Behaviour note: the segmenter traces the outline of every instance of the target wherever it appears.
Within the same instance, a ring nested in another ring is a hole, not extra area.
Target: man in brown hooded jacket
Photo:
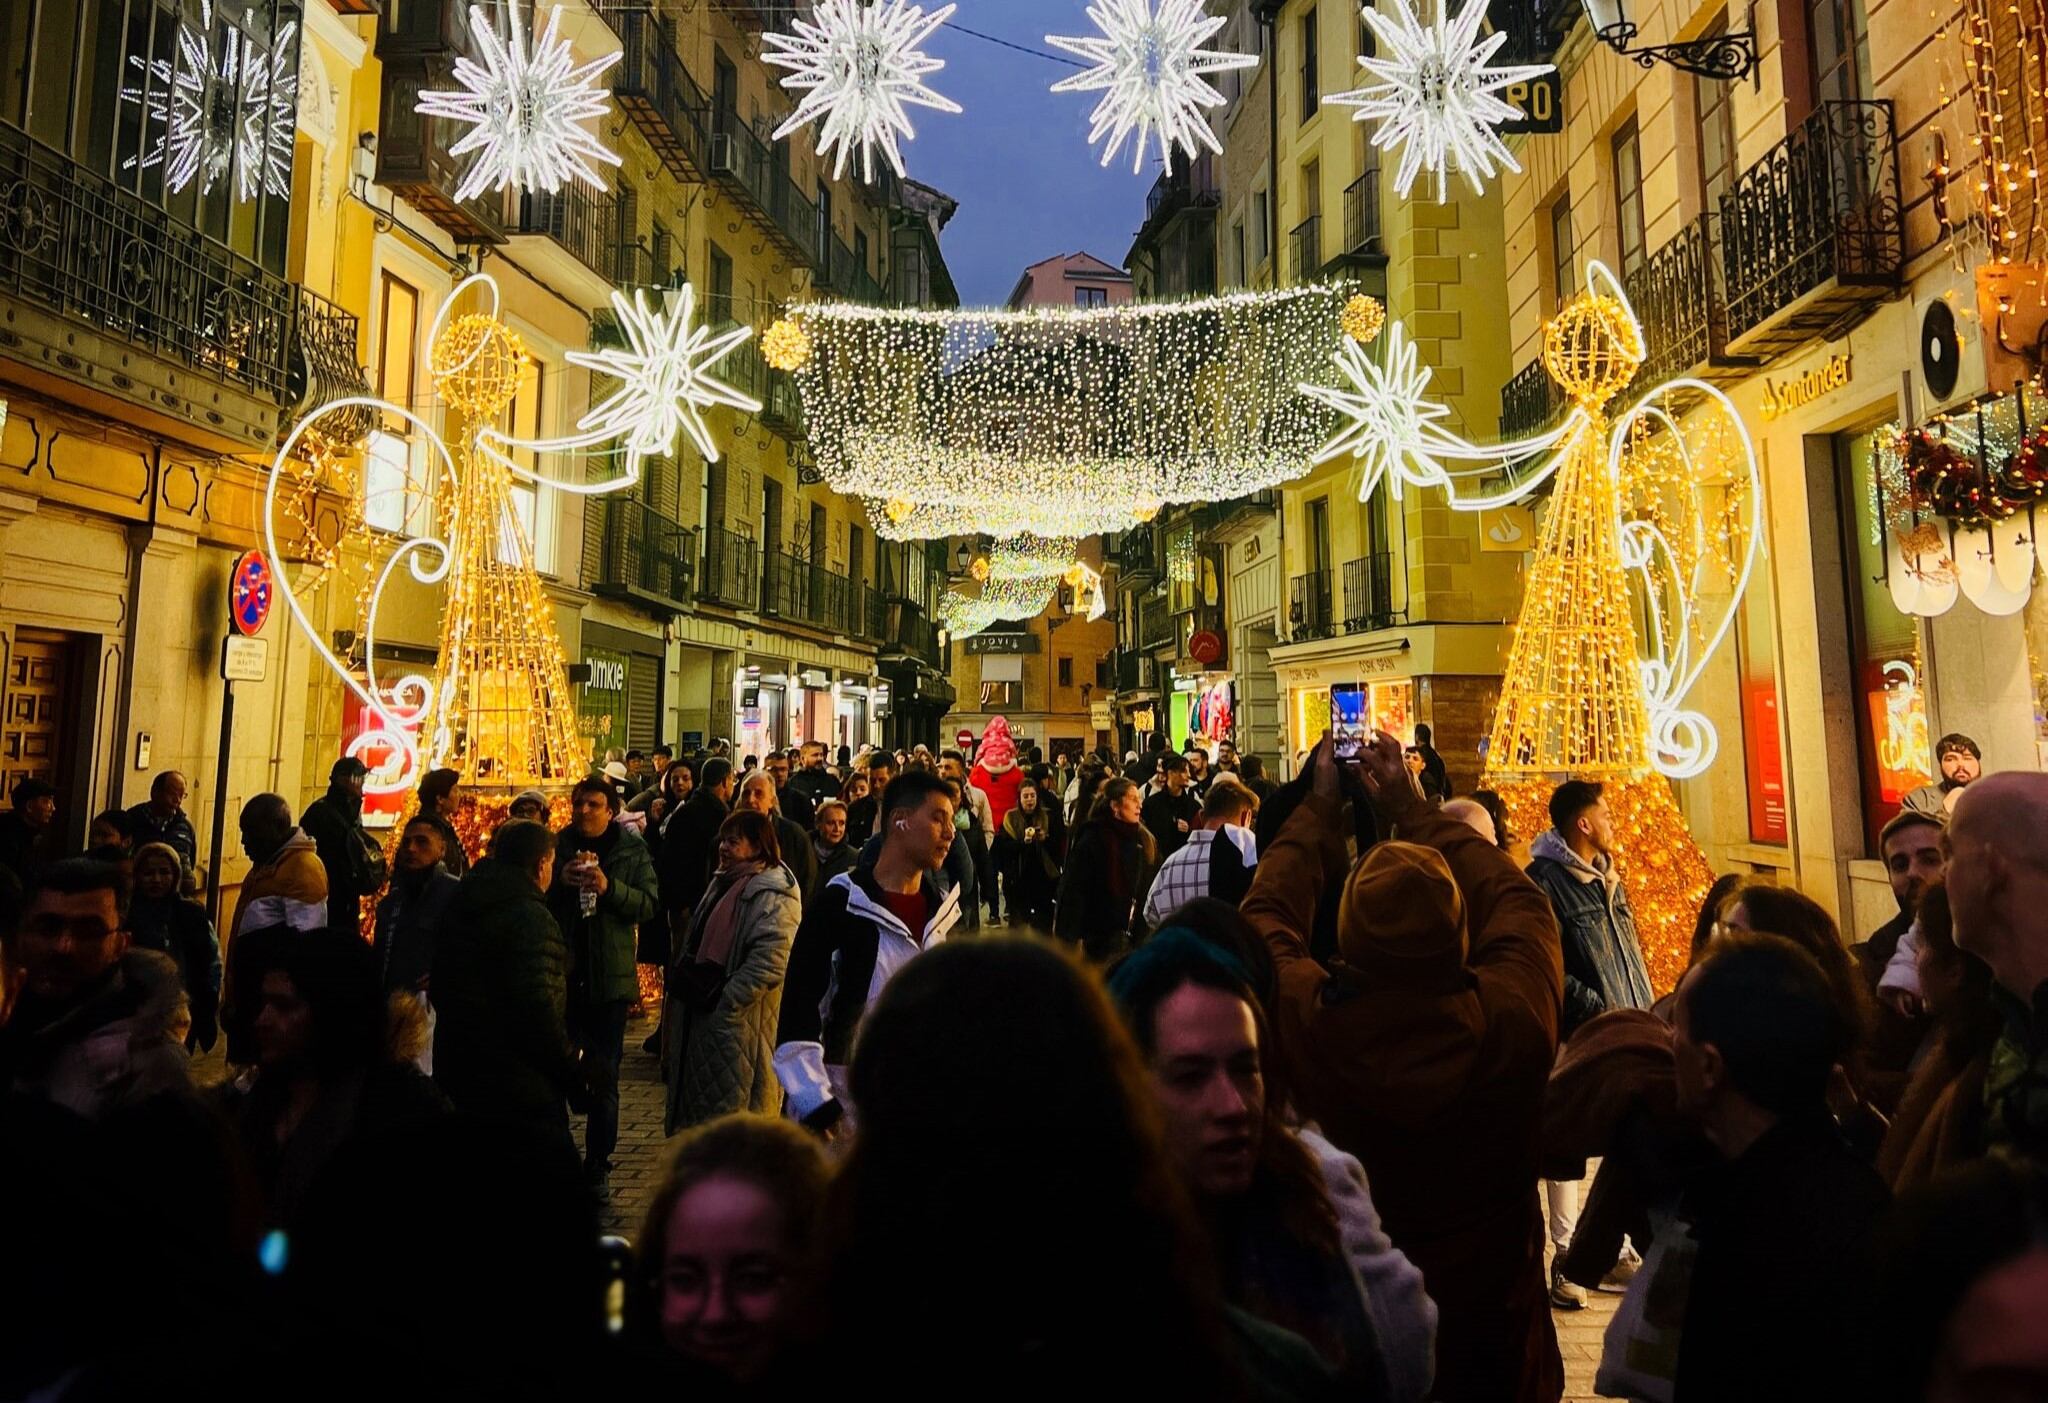
[[[1396,838],[1370,848],[1345,880],[1338,925],[1338,956],[1327,970],[1309,957],[1308,940],[1326,874],[1345,865],[1337,768],[1327,736],[1312,757],[1313,791],[1264,854],[1242,910],[1272,949],[1278,976],[1274,1026],[1303,1110],[1337,1146],[1362,1160],[1390,1238],[1415,1260],[1440,1311],[1436,1399],[1556,1403],[1564,1380],[1542,1269],[1544,1231],[1538,1204],[1538,1129],[1546,1079],[1556,1053],[1563,978],[1558,926],[1549,901],[1509,858],[1469,827],[1428,807],[1406,768],[1398,740],[1378,732],[1360,758],[1361,776]]]

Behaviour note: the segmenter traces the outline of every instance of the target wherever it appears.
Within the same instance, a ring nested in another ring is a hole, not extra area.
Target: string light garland
[[[1155,0],[1124,0],[1096,0],[1086,11],[1100,35],[1083,37],[1045,36],[1045,42],[1089,61],[1091,68],[1051,85],[1054,93],[1104,91],[1091,116],[1090,145],[1108,138],[1100,163],[1106,167],[1133,135],[1133,171],[1142,172],[1150,139],[1156,135],[1159,157],[1170,167],[1176,146],[1193,160],[1201,147],[1220,155],[1223,148],[1205,118],[1205,110],[1223,105],[1227,99],[1207,80],[1207,75],[1256,66],[1258,56],[1201,48],[1201,44],[1226,24],[1224,17],[1206,15],[1203,0]]]
[[[521,15],[520,0],[506,0],[507,24],[502,36],[481,5],[469,6],[468,24],[482,63],[465,56],[456,58],[452,74],[461,89],[422,91],[415,105],[416,112],[469,124],[472,129],[448,147],[451,155],[479,154],[455,190],[456,200],[467,201],[486,191],[512,189],[553,193],[573,179],[604,189],[599,165],[621,166],[622,159],[583,124],[610,116],[612,109],[607,92],[596,80],[623,56],[617,51],[578,65],[569,43],[559,35],[560,8],[549,7],[544,30],[535,38]]]
[[[778,141],[816,120],[820,123],[816,150],[821,157],[835,153],[834,178],[842,178],[855,145],[859,146],[863,179],[875,180],[874,153],[878,146],[899,177],[906,175],[898,139],[916,136],[905,109],[914,105],[955,114],[962,108],[926,85],[923,78],[944,68],[944,61],[925,55],[922,46],[957,8],[948,3],[927,16],[921,6],[902,0],[818,0],[810,21],[792,16],[793,34],[764,32],[762,62],[791,70],[781,86],[804,94],[792,114],[772,134]]]
[[[1399,152],[1394,188],[1404,199],[1423,172],[1433,174],[1438,202],[1447,199],[1449,171],[1458,170],[1476,195],[1484,193],[1485,182],[1500,170],[1521,170],[1495,128],[1521,115],[1499,95],[1504,89],[1554,71],[1549,64],[1492,66],[1491,61],[1508,40],[1504,30],[1480,39],[1478,30],[1488,11],[1484,0],[1468,0],[1454,18],[1447,13],[1451,0],[1424,0],[1434,6],[1434,19],[1424,22],[1411,0],[1386,0],[1391,19],[1370,3],[1361,12],[1377,39],[1377,55],[1359,55],[1359,63],[1375,81],[1358,90],[1328,96],[1327,103],[1355,108],[1354,121],[1378,123],[1371,139],[1374,148]]]
[[[1339,315],[1355,287],[1336,284],[1106,308],[896,309],[834,303],[803,304],[789,313],[811,342],[812,354],[795,375],[818,468],[836,491],[866,499],[879,535],[906,540],[973,534],[1067,538],[1119,530],[1149,518],[1166,502],[1224,500],[1286,481],[1306,471],[1330,424],[1326,407],[1296,392],[1298,384],[1333,380],[1329,357],[1343,338]]]
[[[120,101],[141,108],[145,124],[156,131],[146,150],[123,161],[124,170],[163,168],[166,187],[173,193],[183,192],[203,172],[202,194],[210,194],[233,168],[238,199],[245,202],[263,193],[289,198],[298,106],[298,22],[283,19],[267,49],[231,22],[220,26],[220,45],[215,49],[212,0],[201,0],[199,21],[180,20],[176,34],[178,60],[131,55],[128,61],[141,80],[121,89]]]

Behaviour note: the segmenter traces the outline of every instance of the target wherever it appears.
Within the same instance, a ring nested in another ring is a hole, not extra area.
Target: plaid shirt
[[[1248,891],[1250,874],[1257,861],[1256,840],[1251,830],[1227,823],[1219,830],[1198,830],[1189,834],[1186,843],[1162,862],[1144,906],[1143,916],[1148,926],[1157,928],[1166,916],[1188,901],[1213,894],[1234,904]]]

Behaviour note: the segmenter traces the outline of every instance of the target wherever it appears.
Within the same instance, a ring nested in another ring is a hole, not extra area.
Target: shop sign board
[[[221,674],[224,680],[232,682],[262,682],[267,672],[267,641],[239,635],[229,635],[223,639]]]
[[[1849,384],[1852,377],[1850,356],[1846,353],[1831,354],[1820,366],[1790,380],[1779,382],[1766,377],[1759,412],[1764,420],[1771,421],[1814,402],[1828,394]]]

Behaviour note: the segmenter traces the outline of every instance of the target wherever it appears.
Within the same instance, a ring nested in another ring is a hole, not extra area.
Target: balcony
[[[292,285],[155,205],[123,190],[7,123],[0,121],[0,251],[0,294],[14,298],[3,343],[12,358],[35,363],[121,405],[163,416],[165,426],[224,450],[270,444],[276,435],[279,403],[290,397],[298,307]],[[126,353],[129,347],[148,353],[147,365]]]
[[[1335,261],[1340,264],[1360,264],[1368,262],[1385,262],[1382,235],[1379,168],[1372,166],[1344,190],[1344,247]]]
[[[802,401],[793,377],[788,371],[768,370],[767,374],[761,421],[768,428],[792,443],[804,441],[805,435]]]
[[[935,669],[939,667],[941,655],[936,626],[916,605],[905,604],[900,607],[899,626],[896,632],[884,640],[883,649],[915,657]]]
[[[864,587],[862,603],[863,619],[860,629],[861,634],[870,639],[879,641],[891,637],[889,599],[881,590]]]
[[[1157,687],[1157,661],[1151,654],[1142,651],[1124,650],[1117,654],[1117,693],[1124,694],[1155,691]]]
[[[1402,616],[1393,606],[1393,557],[1391,552],[1377,552],[1345,563],[1343,572],[1345,612],[1344,630],[1351,633],[1369,632],[1393,626]]]
[[[471,55],[466,6],[385,5],[376,44],[376,56],[381,63],[380,114],[376,148],[376,182],[405,199],[458,240],[494,243],[502,241],[503,196],[487,193],[460,202],[453,197],[473,157],[453,157],[447,149],[467,128],[448,119],[427,117],[415,111],[422,90],[453,88],[452,68],[457,58]]]
[[[605,533],[598,575],[592,584],[596,594],[625,599],[671,616],[687,611],[693,604],[692,584],[697,554],[696,533],[665,517],[641,501],[611,496],[603,501]]]
[[[1158,554],[1153,527],[1148,523],[1143,523],[1125,530],[1116,549],[1121,583],[1127,586],[1143,586],[1157,581],[1163,573],[1163,566]]]
[[[508,202],[508,256],[536,278],[582,307],[606,307],[612,288],[622,279],[618,196],[570,183],[557,193],[523,192]]]
[[[711,136],[708,151],[709,173],[746,209],[755,216],[758,224],[788,255],[815,268],[820,261],[818,212],[815,203],[803,194],[780,165],[769,145],[730,110],[713,107]]]
[[[1503,439],[1512,440],[1536,434],[1556,422],[1565,413],[1566,403],[1562,389],[1548,373],[1539,354],[1514,375],[1501,391],[1500,433]]]
[[[1307,283],[1318,277],[1322,269],[1321,215],[1313,215],[1303,221],[1290,232],[1291,259],[1290,267],[1295,284]]]
[[[1280,492],[1270,488],[1256,491],[1217,505],[1213,510],[1215,519],[1206,533],[1206,541],[1218,545],[1234,544],[1255,535],[1273,518],[1280,505]]]
[[[608,12],[608,20],[620,29],[624,56],[614,72],[613,96],[621,113],[632,123],[670,174],[680,181],[697,183],[707,174],[709,99],[687,71],[677,49],[673,21],[641,9]]]
[[[1330,637],[1335,630],[1333,611],[1331,570],[1326,568],[1291,577],[1290,585],[1290,638],[1296,642]]]
[[[360,353],[358,317],[301,286],[296,291],[285,396],[289,423],[329,401],[371,393]],[[374,427],[373,412],[361,406],[323,416],[322,431],[338,442],[357,442]],[[347,415],[347,424],[335,422]]]
[[[699,577],[698,598],[702,602],[738,609],[758,607],[760,597],[759,550],[753,541],[723,528],[712,527],[704,530],[703,567]]]
[[[1140,646],[1147,649],[1163,647],[1173,642],[1176,636],[1175,617],[1164,599],[1145,600],[1140,607]]]
[[[841,300],[877,305],[885,301],[882,287],[855,253],[835,232],[822,238],[821,257],[815,268],[814,287],[821,292],[831,292]]]
[[[760,610],[763,614],[787,622],[840,633],[856,632],[853,616],[854,589],[851,579],[828,568],[823,562],[782,551],[769,552],[762,577]]]
[[[1743,174],[1721,200],[1720,225],[1725,282],[1728,348],[1736,353],[1767,358],[1789,352],[1815,338],[1838,336],[1899,289],[1905,261],[1905,243],[1893,108],[1888,101],[1823,103],[1808,119]]]

